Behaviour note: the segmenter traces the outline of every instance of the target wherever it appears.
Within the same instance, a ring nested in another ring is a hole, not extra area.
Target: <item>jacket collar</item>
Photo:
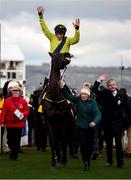
[[[11,97],[13,101],[19,101],[20,100],[20,96],[16,97]]]

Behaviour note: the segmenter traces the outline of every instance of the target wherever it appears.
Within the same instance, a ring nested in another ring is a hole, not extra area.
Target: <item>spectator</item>
[[[60,85],[63,90],[64,96],[76,105],[76,114],[77,112],[76,119],[76,124],[77,130],[80,146],[81,155],[83,160],[84,166],[84,170],[87,171],[89,170],[90,166],[90,162],[92,151],[94,133],[94,129],[96,125],[100,120],[101,119],[101,115],[96,103],[95,100],[91,99],[90,96],[90,92],[89,88],[85,87],[82,88],[80,92],[80,96],[77,97],[73,95],[72,94],[68,88],[67,85],[66,86],[62,80],[60,84]]]
[[[117,164],[117,168],[121,168],[123,165],[124,164],[123,157],[122,143],[121,141],[123,126],[123,114],[125,103],[122,96],[119,92],[117,88],[117,84],[115,80],[113,79],[108,80],[106,84],[107,86],[107,88],[100,91],[98,88],[100,84],[101,81],[106,80],[107,76],[104,74],[100,76],[98,81],[96,81],[93,88],[93,92],[96,93],[97,96],[101,98],[101,100],[103,111],[103,120],[104,132],[106,143],[107,162],[106,165],[108,167],[112,166],[113,162],[112,153],[112,149],[113,137],[115,137],[116,151]]]
[[[15,85],[10,89],[11,95],[11,97],[8,97],[4,102],[4,103],[2,111],[0,118],[0,125],[4,124],[5,123],[7,130],[7,134],[8,144],[11,150],[10,155],[9,153],[9,157],[11,160],[15,160],[18,159],[18,153],[20,145],[21,136],[22,130],[25,126],[26,122],[25,119],[28,115],[29,113],[29,109],[27,103],[20,95],[20,93],[21,89],[19,85]]]

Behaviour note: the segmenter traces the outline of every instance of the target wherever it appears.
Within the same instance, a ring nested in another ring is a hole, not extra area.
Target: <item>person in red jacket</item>
[[[22,130],[25,126],[26,124],[26,120],[25,120],[29,113],[29,108],[27,103],[26,100],[21,97],[20,94],[21,89],[19,85],[18,85],[11,87],[11,97],[8,97],[4,102],[3,108],[0,117],[0,125],[5,124],[7,129],[7,134],[8,144],[11,150],[10,155],[9,153],[9,158],[13,160],[14,160],[18,159],[18,155],[20,144]]]

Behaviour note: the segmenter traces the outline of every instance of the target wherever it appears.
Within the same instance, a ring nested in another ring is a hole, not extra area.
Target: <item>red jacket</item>
[[[10,97],[5,100],[4,103],[1,115],[0,116],[0,125],[4,123],[5,123],[7,128],[21,128],[25,127],[26,122],[25,120],[29,113],[29,108],[27,103],[26,100],[19,96],[20,97]],[[14,114],[14,112],[17,108],[22,114],[23,112],[24,118],[21,120],[19,120]]]

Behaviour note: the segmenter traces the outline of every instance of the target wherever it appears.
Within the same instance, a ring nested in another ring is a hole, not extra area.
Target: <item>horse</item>
[[[51,163],[52,167],[56,167],[56,163],[59,162],[63,167],[66,165],[67,161],[67,130],[68,118],[71,112],[69,108],[68,107],[67,101],[64,97],[59,83],[61,78],[60,71],[60,70],[65,68],[70,62],[72,55],[68,53],[60,53],[58,54],[51,54],[52,58],[51,63],[51,67],[48,86],[46,90],[46,94],[42,102],[43,114],[46,120],[47,125],[48,127],[49,135],[49,139],[51,150]],[[57,156],[57,160],[56,162],[56,158]]]

